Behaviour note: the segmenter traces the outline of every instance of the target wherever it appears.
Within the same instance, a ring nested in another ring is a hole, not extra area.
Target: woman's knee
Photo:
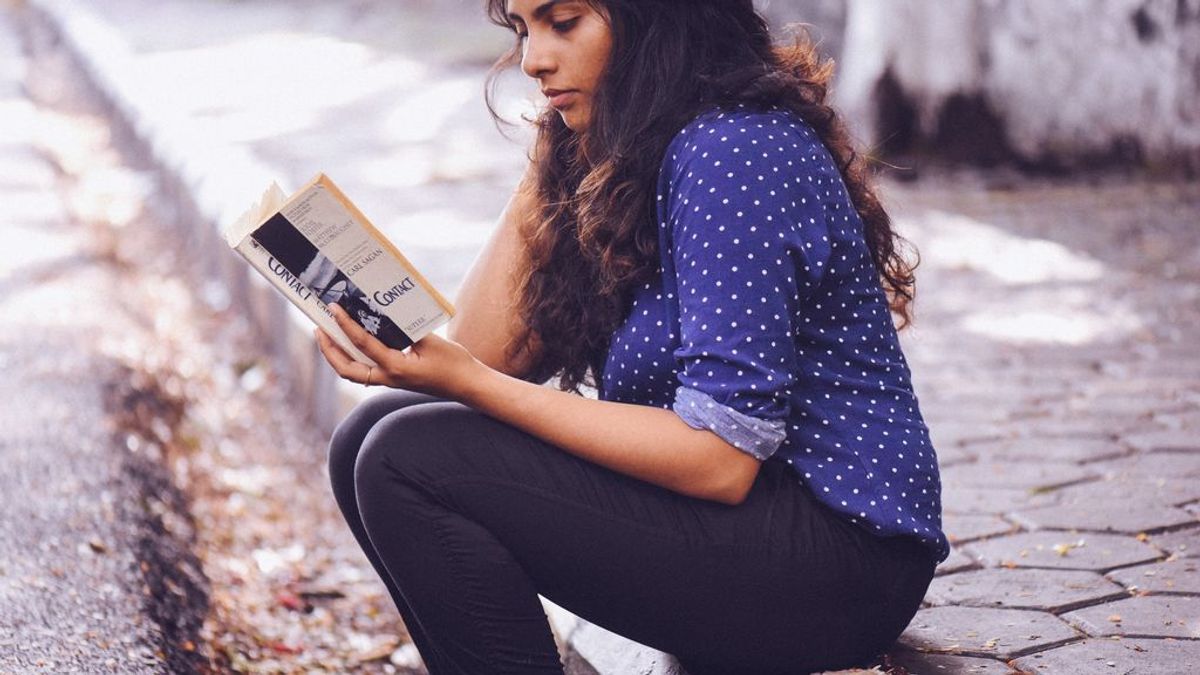
[[[363,439],[355,462],[354,473],[356,486],[379,479],[400,478],[409,483],[430,486],[449,476],[459,476],[470,467],[470,456],[484,435],[478,432],[477,425],[489,422],[489,418],[459,403],[445,401],[426,405],[411,406],[388,413],[372,425]]]
[[[420,404],[443,401],[441,399],[425,394],[403,390],[394,390],[371,397],[359,403],[336,427],[329,442],[327,458],[331,480],[336,484],[341,481],[352,481],[356,462],[366,436],[377,423],[389,414]]]

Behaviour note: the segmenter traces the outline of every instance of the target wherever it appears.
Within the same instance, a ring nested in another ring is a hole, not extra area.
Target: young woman
[[[807,42],[777,49],[749,0],[489,0],[489,16],[518,35],[512,55],[548,97],[528,173],[465,281],[446,340],[433,334],[404,352],[391,351],[339,315],[339,323],[378,366],[354,362],[322,333],[318,344],[337,373],[351,381],[397,389],[368,399],[339,426],[330,444],[330,468],[335,496],[354,534],[388,588],[431,673],[560,673],[562,667],[538,594],[618,634],[674,654],[691,673],[798,673],[867,664],[894,641],[912,618],[948,545],[941,530],[939,470],[896,337],[891,312],[906,320],[914,280],[838,119],[823,100],[830,71]],[[599,400],[577,395],[584,384],[597,387]],[[560,388],[538,386],[555,375]]]

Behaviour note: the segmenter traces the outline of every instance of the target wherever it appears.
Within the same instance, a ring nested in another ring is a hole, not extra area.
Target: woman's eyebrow
[[[545,16],[555,6],[569,0],[550,0],[537,7],[532,13],[533,20],[539,20]],[[524,21],[523,17],[513,12],[509,12],[507,15],[510,20],[515,21]]]

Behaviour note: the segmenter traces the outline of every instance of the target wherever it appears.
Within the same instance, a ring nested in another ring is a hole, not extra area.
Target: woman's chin
[[[558,111],[567,129],[578,133],[586,128],[586,119],[572,109]]]

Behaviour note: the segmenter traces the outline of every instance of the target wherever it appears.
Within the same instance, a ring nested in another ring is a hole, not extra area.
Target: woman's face
[[[606,17],[584,0],[507,0],[508,15],[522,41],[522,70],[538,82],[550,105],[558,111],[567,127],[578,133],[586,129],[590,120],[595,92],[607,63],[612,46],[611,33]]]

